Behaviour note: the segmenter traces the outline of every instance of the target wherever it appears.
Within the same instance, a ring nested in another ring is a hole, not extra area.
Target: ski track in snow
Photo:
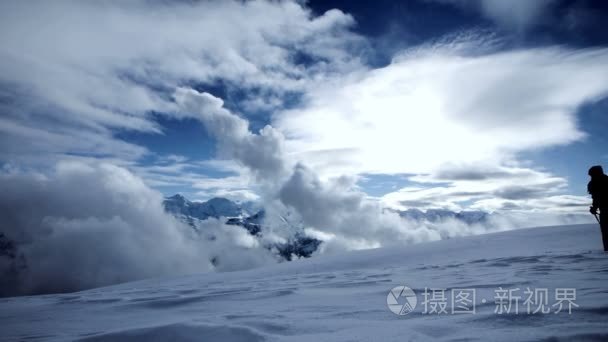
[[[361,251],[292,262],[239,272],[202,274],[166,279],[151,279],[74,293],[25,297],[0,298],[0,341],[72,340],[99,341],[390,341],[442,340],[449,341],[478,340],[507,341],[608,340],[608,255],[602,253],[598,225],[578,225],[528,229],[447,240],[409,246]],[[498,288],[577,288],[577,305],[571,314],[495,314],[494,290]],[[478,298],[487,298],[486,304],[477,302],[475,314],[422,315],[421,300],[424,288],[476,288]],[[406,316],[395,315],[387,309],[386,300],[389,289],[399,285],[408,285],[418,294],[418,308]]]

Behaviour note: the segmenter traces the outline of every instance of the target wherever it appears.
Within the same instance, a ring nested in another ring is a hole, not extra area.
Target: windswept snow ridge
[[[228,341],[419,341],[433,340],[452,341],[471,340],[514,341],[607,340],[605,318],[608,308],[608,293],[605,285],[608,280],[607,256],[602,252],[597,224],[527,229],[431,242],[400,248],[384,248],[295,261],[246,271],[206,274],[140,281],[70,294],[0,299],[0,341],[36,339],[54,341],[74,340],[97,341],[198,341],[205,340]],[[447,294],[456,289],[475,289],[476,307],[473,313],[451,313],[450,295],[446,297],[447,313],[424,313],[424,293],[427,288],[444,289]],[[387,296],[395,286],[408,286],[417,294],[418,305],[407,315],[394,315],[387,306]],[[526,313],[525,289],[548,289],[548,313]],[[501,290],[513,290],[519,297],[517,311],[498,313],[496,294]],[[561,289],[574,289],[576,297],[570,315],[566,307],[558,313],[554,294]]]

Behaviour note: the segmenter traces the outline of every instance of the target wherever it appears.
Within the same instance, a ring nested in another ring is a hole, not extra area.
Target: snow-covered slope
[[[606,317],[608,313],[608,256],[602,252],[598,225],[579,225],[528,229],[446,240],[397,248],[369,250],[296,261],[246,271],[185,276],[171,279],[153,279],[69,294],[8,298],[0,299],[0,341],[15,340],[168,341],[345,341],[474,340],[484,341],[555,340],[608,340]],[[396,315],[386,307],[390,289],[402,284],[416,291],[418,304],[415,310],[406,315]],[[451,314],[451,292],[459,289],[476,289],[475,313]],[[448,314],[424,313],[424,288],[446,288]],[[526,314],[524,290],[548,290],[549,313]],[[497,314],[496,296],[499,290],[514,290],[514,296],[520,296],[517,312]],[[554,293],[563,288],[576,290],[575,306],[569,315],[566,307],[558,314]]]

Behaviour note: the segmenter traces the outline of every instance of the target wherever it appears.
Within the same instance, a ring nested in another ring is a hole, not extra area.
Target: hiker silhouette
[[[597,211],[599,208],[599,220],[601,229],[604,251],[608,251],[608,176],[603,171],[602,166],[597,165],[590,168],[588,173],[591,178],[590,182],[588,184],[588,191],[591,195],[593,200],[592,206],[590,208],[590,212],[597,217]]]

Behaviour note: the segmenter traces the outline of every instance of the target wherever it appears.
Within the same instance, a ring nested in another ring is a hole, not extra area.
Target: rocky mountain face
[[[229,218],[226,222],[227,225],[232,225],[244,227],[251,235],[259,235],[261,231],[262,224],[266,215],[264,210],[261,210],[255,214],[251,216],[245,217],[239,217]]]
[[[241,227],[246,230],[250,234],[258,238],[262,237],[264,224],[268,222],[266,210],[262,209],[251,215],[241,205],[224,198],[213,198],[205,202],[194,202],[190,201],[180,194],[165,198],[164,207],[167,212],[175,216],[197,230],[196,223],[197,220],[205,220],[209,218],[215,218],[225,220],[224,223],[228,225]],[[301,229],[301,228],[284,217],[279,217],[278,220],[282,223],[281,228],[287,231],[288,238],[286,242],[282,243],[275,243],[266,245],[267,248],[276,250],[281,257],[286,260],[291,260],[295,257],[309,257],[317,250],[321,243],[321,240],[306,236]]]
[[[177,216],[181,215],[204,220],[210,217],[216,218],[225,217],[241,217],[244,213],[242,207],[236,203],[224,198],[213,198],[205,202],[191,202],[182,195],[176,194],[176,195],[166,198],[163,203],[166,211]]]

